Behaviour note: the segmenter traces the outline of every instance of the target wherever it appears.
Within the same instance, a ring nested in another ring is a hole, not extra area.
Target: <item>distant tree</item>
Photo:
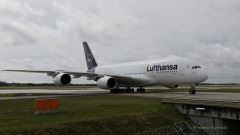
[[[8,86],[8,83],[0,81],[0,86]]]

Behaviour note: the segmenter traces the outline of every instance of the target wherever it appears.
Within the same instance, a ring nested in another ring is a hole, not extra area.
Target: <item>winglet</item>
[[[93,72],[95,71],[93,70],[97,67],[97,63],[87,43],[88,42],[83,42],[83,46],[85,54],[86,61],[88,69],[88,71]]]

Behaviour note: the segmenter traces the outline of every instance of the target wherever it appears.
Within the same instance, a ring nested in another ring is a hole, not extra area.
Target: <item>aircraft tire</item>
[[[137,89],[137,93],[144,93],[145,91],[145,89],[139,88],[141,89]],[[134,90],[133,89],[133,91],[134,91]]]
[[[197,91],[193,90],[193,94],[197,93],[195,92]]]
[[[191,94],[195,94],[197,92],[194,90],[190,90],[189,93]]]
[[[194,92],[191,90],[190,89],[189,94],[192,94]]]

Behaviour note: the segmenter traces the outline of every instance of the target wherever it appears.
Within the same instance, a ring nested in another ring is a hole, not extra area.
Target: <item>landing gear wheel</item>
[[[195,94],[196,93],[195,89],[195,85],[191,85],[191,87],[189,93],[191,94]]]
[[[197,92],[194,90],[190,90],[189,93],[191,94],[195,94]]]
[[[131,93],[134,93],[134,88],[132,88],[131,91]]]
[[[145,89],[144,88],[140,88],[136,90],[138,91],[136,92],[141,93],[145,93]]]

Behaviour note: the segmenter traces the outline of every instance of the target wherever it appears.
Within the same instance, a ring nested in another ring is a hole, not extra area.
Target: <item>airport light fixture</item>
[[[198,135],[198,111],[202,111],[206,110],[206,108],[198,107],[196,109],[196,122],[197,120],[196,125],[196,135]]]
[[[197,112],[198,110],[203,111],[207,108],[205,108],[198,107],[196,108]]]

